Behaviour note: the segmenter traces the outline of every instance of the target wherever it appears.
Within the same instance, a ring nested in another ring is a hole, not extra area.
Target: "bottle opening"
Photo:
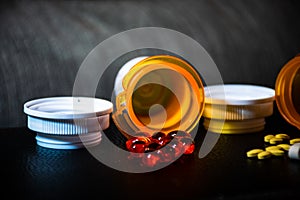
[[[181,122],[185,121],[183,116],[187,116],[188,112],[192,112],[191,109],[193,103],[197,102],[197,98],[187,80],[179,73],[173,70],[167,69],[158,69],[160,70],[155,70],[148,73],[140,79],[134,89],[132,96],[132,103],[131,105],[133,113],[142,125],[154,129],[163,129],[179,126]],[[196,115],[199,113],[193,113]]]
[[[201,116],[204,105],[204,92],[202,83],[200,78],[196,72],[189,64],[182,60],[172,56],[161,55],[159,56],[151,56],[140,61],[131,67],[123,78],[123,85],[124,91],[117,95],[117,110],[113,117],[118,127],[124,132],[131,135],[135,132],[144,131],[148,132],[152,134],[158,131],[165,132],[169,132],[175,130],[180,130],[189,131],[195,127]]]

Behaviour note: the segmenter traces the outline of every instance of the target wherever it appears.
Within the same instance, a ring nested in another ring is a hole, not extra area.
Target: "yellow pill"
[[[247,157],[255,157],[260,153],[264,151],[261,149],[253,149],[247,152]]]
[[[271,150],[267,151],[270,152],[272,155],[277,156],[283,156],[284,155],[284,151],[282,150],[276,149]]]
[[[290,136],[286,134],[282,133],[278,134],[276,134],[275,137],[278,138],[285,140],[291,139],[290,138]]]
[[[296,143],[300,143],[300,138],[296,138],[291,140],[290,141],[291,146],[292,145]]]
[[[258,159],[266,159],[271,157],[272,155],[272,153],[268,151],[263,151],[258,154],[257,155]]]
[[[276,138],[274,137],[270,139],[269,143],[272,144],[277,144],[283,142],[283,139],[279,138]],[[300,140],[299,141],[300,143]]]
[[[281,147],[279,146],[270,146],[265,148],[266,151],[277,150],[281,150]]]
[[[285,150],[286,151],[288,151],[290,149],[290,145],[286,144],[278,144],[280,145],[276,145],[278,146]]]
[[[275,136],[270,134],[268,136],[267,134],[264,138],[265,143],[266,142],[269,142],[271,138],[274,138]]]

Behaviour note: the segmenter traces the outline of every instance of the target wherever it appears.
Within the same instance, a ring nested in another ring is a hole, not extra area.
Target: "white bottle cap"
[[[93,146],[99,144],[101,140],[101,132],[94,132],[96,133],[91,133],[80,135],[70,135],[66,136],[62,135],[50,135],[39,133],[37,133],[36,138],[35,136],[38,145],[44,147],[48,148],[61,149],[75,149],[82,148],[85,146]]]
[[[288,154],[289,158],[294,159],[300,160],[300,143],[296,143],[296,144],[291,145],[289,149]]]
[[[275,100],[275,90],[270,88],[265,87],[256,85],[238,84],[227,84],[223,85],[217,85],[207,86],[204,88],[206,97],[205,103],[211,103],[225,105],[251,105],[269,102]]]
[[[269,116],[273,114],[273,108],[275,97],[275,90],[262,86],[242,84],[227,84],[223,85],[205,86],[205,106],[203,114],[204,119],[204,127],[207,129],[209,125],[211,130],[215,132],[231,134],[240,133],[247,133],[260,131],[264,129],[265,121],[265,117]]]
[[[29,129],[37,132],[36,139],[38,145],[49,148],[62,149],[75,149],[98,144],[101,140],[101,130],[106,130],[109,126],[109,115],[112,111],[113,107],[112,103],[106,100],[87,97],[51,97],[47,98],[43,98],[29,101],[24,104],[24,113],[28,114],[27,121],[27,125]]]
[[[41,118],[54,119],[79,119],[91,117],[99,116],[111,113],[113,108],[112,103],[106,100],[102,99],[87,97],[51,97],[47,98],[42,98],[34,100],[29,101],[24,104],[24,112],[29,115]]]

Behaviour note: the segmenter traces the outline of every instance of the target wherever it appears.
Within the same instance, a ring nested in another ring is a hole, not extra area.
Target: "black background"
[[[200,43],[207,51],[216,63],[225,83],[246,83],[267,86],[273,88],[278,74],[281,68],[300,51],[300,22],[299,1],[294,0],[253,0],[231,0],[227,1],[205,0],[173,0],[157,1],[136,0],[113,1],[15,1],[1,2],[0,23],[0,127],[21,127],[26,125],[26,117],[23,112],[23,104],[28,100],[44,97],[67,95],[71,95],[76,74],[83,60],[96,45],[113,35],[129,29],[147,26],[164,27],[184,33]],[[111,80],[108,73],[106,79]]]
[[[225,83],[246,83],[267,86],[273,88],[280,69],[300,51],[300,6],[299,1],[286,0],[202,1],[155,1],[140,1],[136,0],[119,1],[19,1],[1,2],[0,21],[0,115],[1,181],[1,194],[20,199],[99,199],[115,197],[130,199],[160,199],[164,198],[181,199],[185,198],[200,199],[295,199],[299,196],[300,174],[300,166],[298,160],[290,160],[287,156],[261,161],[247,159],[244,154],[247,150],[258,147],[264,147],[263,138],[264,134],[285,132],[296,138],[300,132],[284,120],[274,105],[274,114],[267,118],[265,130],[257,133],[238,135],[222,135],[213,150],[203,159],[198,158],[200,145],[206,133],[201,124],[196,137],[196,150],[194,155],[182,157],[171,165],[155,172],[139,174],[124,173],[110,168],[99,162],[84,149],[70,151],[49,149],[37,146],[34,139],[35,133],[26,128],[26,117],[23,112],[23,104],[28,100],[43,97],[66,95],[72,95],[73,84],[78,68],[85,57],[98,43],[119,32],[138,27],[151,26],[170,28],[186,34],[200,43],[209,53],[217,65]],[[110,128],[106,131],[107,136],[119,145],[124,145],[124,139],[111,122]]]

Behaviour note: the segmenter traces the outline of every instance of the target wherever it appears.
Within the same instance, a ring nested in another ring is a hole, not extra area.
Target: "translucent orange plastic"
[[[300,56],[298,55],[292,59],[287,63],[283,67],[280,72],[276,80],[275,89],[275,96],[277,107],[281,114],[287,122],[296,127],[300,130],[300,72]]]
[[[122,83],[124,91],[117,95],[115,103],[116,109],[112,117],[119,130],[127,136],[134,136],[135,133],[143,131],[152,134],[158,131],[166,133],[176,130],[191,131],[197,124],[202,114],[204,107],[204,90],[200,77],[193,67],[182,59],[173,56],[165,55],[158,55],[145,58],[133,66],[125,76]]]

